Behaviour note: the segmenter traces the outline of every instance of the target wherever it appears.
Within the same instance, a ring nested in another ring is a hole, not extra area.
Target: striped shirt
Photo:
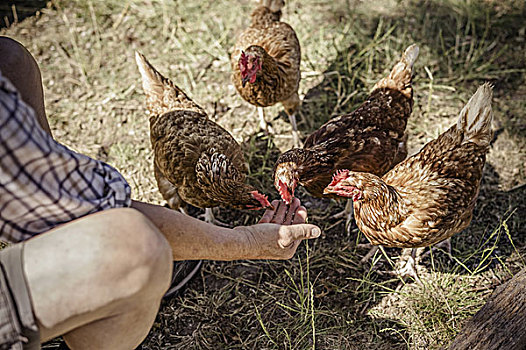
[[[32,109],[22,101],[19,94],[12,84],[0,74],[0,239],[9,242],[19,242],[75,219],[98,211],[120,207],[129,207],[131,203],[129,186],[120,173],[108,164],[77,153],[60,144],[41,128]]]

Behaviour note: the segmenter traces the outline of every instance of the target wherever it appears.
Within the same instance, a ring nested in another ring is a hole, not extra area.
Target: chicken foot
[[[218,226],[225,227],[229,227],[231,226],[227,224],[216,219],[213,213],[213,212],[212,208],[205,208],[205,213],[200,215],[199,217],[204,219],[205,222]]]
[[[439,243],[433,247],[426,253],[422,254],[426,247],[417,248],[409,248],[403,250],[400,261],[400,263],[405,256],[409,256],[404,266],[396,270],[394,273],[403,278],[408,276],[413,278],[415,281],[420,282],[419,278],[418,273],[419,262],[425,257],[430,254],[434,250],[438,249],[445,246],[445,247],[451,257],[451,247],[450,238]],[[409,249],[411,252],[410,256],[408,253]]]
[[[451,244],[450,239],[447,239],[430,248],[428,252],[423,253],[426,247],[416,248],[404,248],[397,264],[398,268],[387,273],[398,276],[402,278],[411,277],[417,282],[421,282],[418,275],[419,263],[422,259],[429,255],[435,250],[442,248],[445,248],[451,258]],[[360,248],[372,246],[370,250],[360,261],[361,263],[365,263],[371,259],[380,247],[381,246],[373,246],[370,244],[361,244]]]
[[[418,269],[419,263],[421,259],[421,255],[425,248],[404,248],[397,264],[399,267],[392,273],[402,278],[408,277],[412,277],[416,282],[420,282],[420,279],[418,275]]]
[[[267,134],[274,134],[274,131],[270,124],[266,121],[264,108],[262,107],[256,107],[258,115],[259,115],[259,125],[260,129],[264,130]]]
[[[429,251],[423,254],[426,247],[416,248],[407,248],[403,250],[398,263],[396,264],[401,267],[392,272],[392,273],[402,278],[408,277],[412,277],[416,282],[420,282],[420,279],[418,275],[419,263],[421,260],[432,253],[432,251],[445,247],[445,248],[451,258],[451,243],[449,238],[437,244],[433,247],[431,247]],[[403,262],[405,260],[405,265]],[[404,264],[403,266],[400,265]]]
[[[348,229],[349,231],[350,225],[354,217],[353,208],[353,203],[352,199],[347,199],[347,202],[344,210],[340,212],[330,216],[329,218],[334,219],[338,219],[343,217],[347,218],[346,219],[345,227],[347,231]]]
[[[449,257],[452,258],[452,251],[451,242],[451,238],[447,238],[449,239],[444,240],[430,248],[430,250],[422,255],[422,259],[427,256],[431,254],[434,251],[438,249],[445,248],[446,251]]]

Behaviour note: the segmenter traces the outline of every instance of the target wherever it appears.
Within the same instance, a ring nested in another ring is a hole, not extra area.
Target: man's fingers
[[[277,241],[281,248],[287,248],[293,245],[294,242],[298,240],[316,238],[320,236],[321,232],[320,228],[314,225],[310,224],[299,224],[295,225],[284,225],[280,227],[280,239]]]
[[[271,204],[275,209],[276,210],[267,209],[260,220],[259,223],[270,223],[277,209],[281,202],[282,201],[277,200],[273,200]]]
[[[279,206],[276,210],[276,212],[271,222],[281,224],[284,222],[286,213],[288,208],[288,204],[287,206],[283,201],[280,201]]]
[[[293,219],[297,210],[300,205],[301,204],[299,199],[295,198],[294,197],[288,209],[288,210],[285,218],[283,222],[283,224],[288,225],[292,224]]]
[[[307,211],[305,207],[301,206],[297,209],[297,210],[295,214],[294,219],[292,224],[302,224],[306,222],[307,216]]]

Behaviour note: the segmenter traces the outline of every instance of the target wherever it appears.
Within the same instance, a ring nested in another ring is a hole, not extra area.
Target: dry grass
[[[526,75],[525,6],[523,1],[407,0],[385,0],[372,2],[295,0],[288,2],[283,18],[295,28],[302,46],[302,121],[298,128],[306,135],[332,116],[354,109],[363,99],[376,80],[386,73],[405,47],[416,41],[422,50],[416,65],[414,111],[409,123],[410,147],[414,151],[446,129],[455,119],[462,106],[481,83],[488,80],[495,84],[494,103],[496,136],[489,155],[478,203],[471,226],[453,239],[453,260],[438,251],[423,261],[422,284],[404,283],[381,272],[392,267],[385,257],[376,256],[374,266],[359,263],[366,251],[355,246],[365,240],[355,228],[347,234],[341,221],[330,220],[328,215],[342,209],[342,203],[313,199],[300,190],[299,197],[308,208],[311,221],[323,227],[324,237],[302,246],[293,260],[284,262],[261,261],[209,262],[183,297],[163,303],[153,329],[141,348],[146,349],[237,349],[435,349],[446,345],[461,328],[464,321],[478,310],[494,287],[525,266],[526,236],[526,192],[524,188],[526,164]],[[253,181],[276,197],[269,174],[278,155],[292,145],[287,120],[279,106],[268,109],[277,135],[269,138],[258,132],[253,108],[239,98],[230,82],[229,50],[239,30],[248,23],[253,1],[87,0],[53,1],[38,15],[0,31],[22,42],[35,56],[42,69],[49,117],[55,138],[74,149],[108,162],[118,168],[130,182],[135,199],[161,204],[152,174],[148,127],[138,73],[133,60],[134,49],[143,52],[165,75],[169,76],[245,146]],[[234,225],[252,224],[258,219],[254,214],[221,209],[217,217]],[[400,250],[386,249],[389,258],[396,259]]]

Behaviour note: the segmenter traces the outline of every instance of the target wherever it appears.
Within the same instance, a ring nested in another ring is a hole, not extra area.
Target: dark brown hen
[[[325,189],[325,193],[334,194],[354,199],[354,215],[359,228],[373,244],[393,247],[410,248],[430,246],[448,238],[466,228],[471,221],[473,211],[478,194],[486,155],[492,136],[491,126],[492,116],[491,104],[492,88],[488,83],[480,87],[460,113],[457,123],[450,128],[436,139],[426,144],[420,152],[397,165],[381,178],[372,174],[343,170],[338,172],[329,186]]]
[[[411,86],[412,68],[419,51],[418,46],[412,45],[406,49],[401,59],[393,68],[389,75],[376,84],[367,100],[358,108],[351,113],[331,119],[308,137],[303,147],[291,149],[280,156],[274,168],[274,184],[284,201],[291,202],[297,185],[303,185],[313,196],[322,197],[324,188],[331,182],[332,174],[338,169],[351,169],[355,171],[367,171],[381,176],[406,156],[405,133],[407,121],[412,111],[413,91]]]
[[[246,101],[257,107],[260,114],[260,123],[262,128],[268,129],[262,108],[281,102],[290,120],[293,130],[293,136],[295,147],[300,144],[299,136],[297,131],[295,115],[300,103],[298,92],[300,77],[300,63],[301,55],[299,41],[292,27],[286,23],[280,21],[281,10],[284,5],[284,0],[263,0],[257,8],[252,13],[252,23],[238,38],[231,55],[232,75],[232,80],[237,90]]]
[[[172,82],[161,75],[146,59],[143,55],[136,53],[136,59],[142,78],[143,88],[147,97],[147,106],[150,113],[150,137],[154,155],[154,171],[160,192],[171,208],[179,209],[184,202],[200,208],[208,208],[221,205],[233,207],[237,209],[263,209],[271,206],[268,200],[252,186],[245,183],[247,168],[241,148],[229,132],[209,119],[203,109],[196,104],[180,89]]]

